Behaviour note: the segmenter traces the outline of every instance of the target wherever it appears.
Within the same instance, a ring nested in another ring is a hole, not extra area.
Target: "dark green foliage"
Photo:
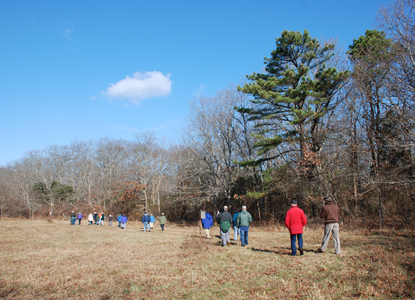
[[[319,132],[322,119],[327,113],[335,107],[336,103],[333,99],[350,73],[346,71],[339,71],[335,68],[326,66],[334,54],[334,43],[322,44],[316,39],[310,37],[308,31],[304,29],[304,33],[289,31],[283,31],[280,37],[276,39],[276,49],[271,54],[271,58],[265,58],[266,74],[255,73],[247,77],[251,82],[238,89],[253,96],[252,102],[255,108],[235,107],[237,111],[246,113],[250,116],[250,120],[258,121],[256,137],[258,141],[255,145],[258,149],[258,153],[261,157],[255,161],[245,161],[242,165],[254,165],[266,160],[275,158],[264,156],[271,150],[283,145],[300,143],[300,149],[303,149],[304,143],[311,143],[313,151],[319,151],[322,142],[316,138]]]

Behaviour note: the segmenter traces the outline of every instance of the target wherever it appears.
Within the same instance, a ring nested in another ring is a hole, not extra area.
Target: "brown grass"
[[[220,247],[217,226],[211,230],[216,236],[210,240],[199,238],[199,228],[174,226],[168,223],[163,233],[157,225],[151,233],[143,233],[141,224],[129,222],[125,231],[115,226],[109,227],[107,221],[105,226],[70,226],[68,221],[49,221],[3,220],[0,224],[0,298],[11,299],[203,299],[211,298],[242,299],[344,299],[353,298],[382,299],[415,298],[414,279],[415,245],[413,232],[372,231],[341,231],[342,255],[335,255],[332,240],[326,254],[316,253],[322,238],[323,229],[307,229],[304,234],[305,256],[290,257],[289,235],[286,229],[278,227],[251,228],[249,232],[249,246],[242,248],[238,241],[225,248]]]

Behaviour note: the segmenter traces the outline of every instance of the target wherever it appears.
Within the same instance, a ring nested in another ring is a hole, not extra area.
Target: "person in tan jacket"
[[[325,204],[322,209],[320,216],[324,221],[325,225],[324,237],[322,243],[321,248],[318,249],[318,252],[323,253],[326,251],[331,233],[333,234],[333,238],[335,247],[336,254],[340,254],[341,250],[340,249],[339,226],[340,212],[339,208],[329,196],[324,197]]]

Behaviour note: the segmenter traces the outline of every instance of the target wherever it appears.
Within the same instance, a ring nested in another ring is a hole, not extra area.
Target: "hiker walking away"
[[[232,218],[233,223],[234,233],[234,241],[238,241],[237,240],[238,233],[240,236],[240,231],[236,224],[236,220],[237,220],[239,214],[240,214],[239,210],[236,210],[235,214],[233,216],[233,220]]]
[[[93,225],[93,221],[94,221],[92,213],[90,213],[88,217],[88,220],[89,224],[87,225]]]
[[[81,225],[81,221],[83,217],[83,215],[81,213],[80,211],[77,217],[78,221],[78,225]]]
[[[103,212],[102,211],[100,218],[100,225],[103,226],[104,224],[105,216]]]
[[[121,222],[122,216],[120,213],[119,216],[117,218],[117,222],[119,223],[118,227],[121,227]]]
[[[249,244],[248,243],[248,233],[250,224],[253,220],[252,217],[250,213],[246,211],[246,206],[242,206],[242,212],[239,213],[237,217],[236,224],[240,231],[241,246],[244,247]]]
[[[121,227],[122,229],[126,229],[126,224],[128,220],[127,216],[124,214],[121,219]]]
[[[303,255],[303,240],[302,236],[303,232],[303,227],[307,224],[307,220],[305,215],[302,209],[298,208],[297,204],[299,203],[295,200],[291,200],[291,207],[286,214],[285,223],[286,226],[289,230],[291,238],[291,242],[292,256],[296,256],[296,238],[298,238],[298,243],[300,255]]]
[[[228,212],[228,208],[229,207],[225,206],[223,208],[223,212],[219,212],[218,210],[217,214],[216,219],[220,226],[220,234],[222,241],[222,247],[226,247],[227,243],[230,243],[230,229],[232,221],[232,217],[230,213]]]
[[[162,213],[162,216],[158,217],[159,221],[162,231],[164,231],[164,227],[166,223],[166,216],[165,218],[164,213]]]
[[[335,254],[340,254],[341,250],[340,249],[339,226],[340,212],[339,208],[334,202],[332,198],[328,196],[324,197],[325,204],[322,209],[320,216],[323,220],[325,224],[325,228],[324,235],[322,243],[321,248],[318,249],[318,252],[323,253],[326,251],[331,233],[332,233],[334,242],[335,250]]]
[[[155,219],[153,215],[151,213],[150,218],[149,226],[150,224],[150,229],[153,229],[153,226],[155,222]]]
[[[146,232],[146,227],[147,227],[149,232],[150,232],[150,228],[149,224],[150,220],[150,217],[145,211],[144,214],[142,218],[142,222],[144,225],[144,232]]]
[[[202,219],[202,226],[205,230],[207,238],[210,239],[210,230],[213,225],[213,219],[209,212],[205,212],[205,217],[206,218]]]
[[[71,213],[71,220],[70,218],[71,222],[71,225],[75,225],[76,219],[76,215],[73,210]]]
[[[111,215],[109,215],[109,226],[112,226],[113,216]]]
[[[95,225],[99,225],[100,217],[95,211],[94,215]]]

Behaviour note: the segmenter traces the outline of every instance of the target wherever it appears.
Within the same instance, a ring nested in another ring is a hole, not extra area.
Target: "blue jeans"
[[[240,233],[241,243],[242,246],[247,245],[248,245],[248,230],[244,230],[240,229]]]
[[[146,225],[148,229],[148,231],[150,231],[150,227],[148,222],[144,222],[144,232],[146,232]]]
[[[81,220],[83,219],[78,219],[79,225],[81,225]]]
[[[121,227],[121,222],[119,221],[117,222],[119,223],[118,227]]]
[[[160,225],[162,229],[163,232],[164,230],[164,224]]]
[[[91,224],[92,226],[92,221],[88,221],[90,226]]]
[[[296,234],[292,235],[291,236],[291,243],[292,255],[295,256],[296,256],[296,237],[298,237],[298,244],[299,248],[303,249],[303,243],[302,234]]]
[[[233,228],[234,226],[234,241],[238,241],[237,240],[238,233],[240,236],[240,229],[234,225]]]
[[[121,228],[126,229],[126,223],[121,223]]]

